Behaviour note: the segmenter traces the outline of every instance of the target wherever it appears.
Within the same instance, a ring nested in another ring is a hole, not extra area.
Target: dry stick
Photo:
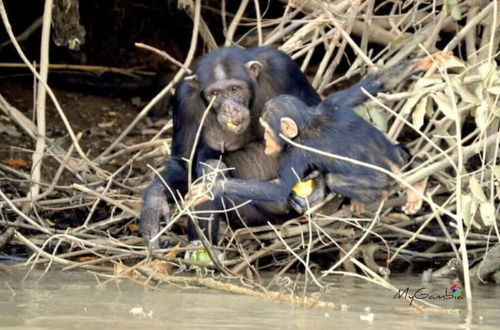
[[[165,60],[167,60],[183,69],[190,75],[192,71],[186,65],[181,62],[180,62],[166,52],[167,51],[160,50],[144,43],[136,42],[134,45],[139,48],[145,49],[147,50],[155,53],[162,57]]]
[[[333,60],[323,76],[322,82],[319,86],[319,93],[322,93],[325,89],[327,85],[345,53],[345,49],[347,45],[348,40],[344,38],[343,39]],[[357,14],[365,7],[366,3],[360,5],[358,0],[354,9],[351,8],[347,13],[348,17],[346,22],[347,26],[346,33],[351,35],[353,25]],[[369,58],[365,51],[360,48],[359,51],[364,55],[362,56],[358,55],[354,63],[361,62],[363,57]],[[354,69],[354,64],[350,69],[350,70]]]
[[[298,28],[299,26],[304,24],[303,22],[317,15],[313,13],[306,16],[301,20],[292,22],[286,28],[282,28],[282,23],[290,20],[297,14],[296,10],[287,17],[283,17],[283,20],[280,21],[280,25],[276,28],[276,32],[273,32],[267,36],[265,42],[264,40],[264,45],[271,45],[277,42],[281,38],[283,38],[288,35],[294,30]]]
[[[385,224],[381,224],[381,226],[390,230],[401,234],[408,237],[412,237],[416,234],[412,231],[401,228],[394,225]],[[415,236],[415,237],[421,240],[426,241],[433,242],[450,243],[450,242],[447,238],[432,236],[424,234],[419,234]],[[487,244],[484,240],[467,240],[464,244],[471,245],[483,246]],[[455,244],[461,244],[461,239],[452,239],[451,243]]]
[[[38,86],[36,102],[37,136],[35,150],[32,156],[32,166],[31,173],[32,181],[28,196],[32,198],[36,198],[40,191],[40,187],[38,183],[41,181],[41,167],[45,148],[46,122],[45,114],[46,106],[46,91],[44,85],[41,83]],[[49,50],[50,34],[52,12],[53,0],[45,0],[41,39],[40,62],[40,81],[46,84],[48,76]]]
[[[323,285],[318,281],[305,261],[299,256],[297,254],[286,242],[281,236],[274,226],[269,222],[268,223],[268,224],[275,233],[281,242],[292,255],[303,265],[305,270],[309,275],[312,279],[313,281],[318,287],[323,288]]]
[[[13,119],[32,139],[36,139],[36,135],[35,133],[37,129],[33,122],[25,116],[18,110],[9,104],[0,93],[0,108],[8,117]]]
[[[334,274],[337,273],[341,273],[345,275],[357,277],[367,281],[391,290],[394,292],[400,291],[386,280],[370,269],[365,265],[356,259],[349,255],[348,259],[366,273],[372,276],[372,278],[354,273],[346,272],[330,271]],[[317,229],[331,241],[346,257],[348,254],[323,228],[314,223]],[[429,306],[437,307],[438,306],[425,302],[421,302]],[[415,308],[422,311],[422,307],[417,304]],[[365,232],[372,232],[368,227]],[[324,270],[322,277],[327,275]],[[406,297],[407,301],[411,298]],[[353,250],[351,248],[350,255]]]
[[[231,22],[227,32],[224,46],[231,46],[233,42],[234,35],[235,33],[242,16],[248,4],[249,0],[242,0],[238,9],[232,21]]]
[[[417,237],[427,226],[435,217],[439,217],[438,211],[434,209],[431,204],[432,211],[433,212],[426,216],[427,220],[426,218],[422,223],[419,228],[415,231],[414,235],[407,240],[401,245],[395,251],[388,261],[389,264],[396,259],[400,252],[402,250],[417,238]],[[457,258],[459,255],[453,242],[452,239],[447,230],[443,230],[448,239],[453,251],[455,251]],[[451,198],[444,203],[443,202],[443,207],[446,207],[451,200]]]
[[[362,24],[361,43],[360,48],[363,53],[368,53],[368,47],[369,37],[372,33],[374,25],[373,26],[373,22],[374,0],[367,0],[367,7],[363,17],[364,21]],[[351,31],[353,31],[354,24],[357,23],[355,19],[351,28]],[[356,62],[357,60],[353,61]]]
[[[71,187],[83,192],[101,199],[112,205],[114,205],[119,208],[126,212],[135,217],[139,217],[139,213],[136,211],[126,206],[120,201],[118,201],[107,196],[99,193],[86,187],[79,184],[72,184],[72,186]]]
[[[333,55],[334,49],[335,51],[337,41],[340,36],[341,35],[337,32],[334,36],[329,42],[330,43],[327,48],[326,52],[317,69],[316,74],[312,83],[312,85],[314,89],[318,89],[322,81],[323,74],[327,67],[331,57]],[[318,94],[322,91],[318,90]],[[322,39],[326,41],[324,37]],[[340,49],[339,52],[341,52]]]
[[[152,273],[150,270],[139,267],[138,269],[140,272],[150,276],[157,281],[168,283],[198,285],[217,290],[237,294],[239,294],[266,299],[274,301],[286,302],[300,307],[309,308],[316,306],[318,307],[333,308],[335,307],[335,303],[318,300],[314,298],[304,297],[298,297],[274,291],[268,291],[260,287],[263,292],[250,289],[249,288],[219,281],[212,278],[192,277],[170,276],[159,273]]]
[[[105,66],[91,65],[69,64],[56,64],[52,63],[47,66],[51,70],[72,70],[81,71],[92,72],[100,74],[106,72],[110,72],[122,74],[128,76],[135,76],[139,74],[147,76],[152,76],[156,74],[155,72],[141,70],[137,70],[134,68],[120,68]],[[28,66],[24,63],[18,63],[4,62],[0,64],[0,68],[27,68]],[[35,69],[41,66],[38,64],[34,64]]]
[[[466,49],[467,61],[472,65],[476,64],[478,59],[476,47],[476,26],[473,26],[468,32],[465,37],[465,45]],[[479,11],[479,6],[475,6],[469,10],[469,14],[467,18],[467,23],[469,23],[475,17],[476,17]]]
[[[13,211],[18,215],[25,220],[30,224],[43,233],[48,234],[52,234],[50,230],[41,226],[36,222],[30,218],[26,215],[13,204],[8,197],[4,194],[2,190],[0,188],[0,198],[4,200],[11,209]]]
[[[18,110],[12,106],[5,100],[0,93],[0,108],[4,113],[15,121],[31,138],[36,139],[36,131],[37,129],[35,124],[25,116]],[[72,164],[66,162],[65,166],[68,170],[76,176],[80,178],[77,173],[78,169],[72,168]],[[59,144],[55,144],[49,137],[44,137],[47,143],[56,148],[60,148]],[[57,154],[53,152],[51,148],[47,150],[57,161]],[[19,199],[15,200],[16,204]]]
[[[432,51],[433,52],[435,51],[437,47],[435,45],[439,37],[439,34],[441,31],[446,19],[446,15],[443,15],[439,16],[438,20],[430,34],[428,34],[426,39],[423,43],[423,48],[427,50],[428,49]],[[426,51],[422,51],[418,52],[418,55],[429,53]]]
[[[0,15],[4,24],[6,30],[16,50],[23,61],[28,67],[33,74],[38,80],[44,86],[64,124],[66,129],[72,140],[79,155],[93,167],[98,173],[102,171],[92,163],[88,158],[81,148],[71,127],[59,103],[52,90],[41,78],[41,77],[30,62],[22,50],[15,37],[12,30],[5,8],[3,0],[0,0]]]
[[[158,101],[163,98],[182,77],[186,72],[185,67],[189,67],[194,57],[196,49],[198,37],[201,6],[201,0],[195,0],[194,20],[190,48],[183,66],[174,77],[170,83],[164,88],[153,98],[124,130],[112,144],[95,159],[98,164],[102,163],[102,158],[109,154],[128,134],[140,120],[142,120]]]
[[[65,168],[70,157],[74,149],[73,143],[68,150],[65,156],[61,162],[49,186],[44,192],[33,197],[28,196],[28,197],[16,199],[11,201],[12,203],[17,204],[26,202],[30,202],[34,203],[39,200],[44,198],[52,193],[62,173]],[[83,134],[78,132],[77,139],[79,140]]]
[[[379,220],[382,209],[385,201],[382,201],[379,206],[374,218],[371,223],[367,229],[363,234],[360,239],[358,239],[356,243],[353,246],[348,253],[344,253],[344,255],[332,266],[326,271],[324,271],[322,277],[321,275],[321,279],[330,273],[340,265],[348,258],[350,258],[352,254],[371,233],[375,225]]]
[[[500,11],[498,7],[498,1],[494,1],[494,6],[492,16],[492,22],[491,26],[487,26],[487,28],[491,29],[490,41],[489,42],[488,61],[492,64],[494,60],[493,58],[494,54],[499,47],[499,44],[494,41],[498,41],[499,36],[498,38],[497,32],[499,27],[498,24],[499,24],[498,19],[500,19]]]
[[[348,33],[338,24],[337,20],[328,9],[322,1],[319,5],[324,9],[326,14],[328,15],[330,19],[330,23],[337,29],[339,30],[342,36],[349,44],[352,48],[353,50],[368,66],[373,67],[374,63],[369,59],[359,47],[352,39]]]
[[[496,7],[495,2],[497,1],[492,1],[490,4],[483,8],[483,9],[479,14],[469,21],[467,23],[463,28],[458,31],[453,39],[449,41],[443,50],[451,50],[458,46],[462,39],[466,37],[469,31],[479,25],[483,19],[485,19],[488,15],[492,13],[492,10]]]
[[[461,259],[464,278],[468,315],[470,316],[472,312],[472,295],[469,271],[469,264],[463,224],[462,195],[462,176],[464,165],[464,158],[462,142],[461,128],[461,118],[457,115],[455,122],[456,134],[457,156],[456,187],[456,218],[460,242],[462,261]],[[451,82],[447,73],[442,71],[442,69],[438,67],[447,84],[453,110],[456,114],[459,114],[457,103]],[[420,47],[425,52],[426,48]]]
[[[192,176],[193,162],[195,155],[198,143],[200,138],[204,123],[212,107],[214,102],[215,102],[216,98],[217,97],[213,96],[205,110],[203,114],[194,139],[190,155],[188,161],[188,194],[189,196],[191,192]]]
[[[441,156],[442,154],[444,158],[449,161],[450,165],[456,170],[456,166],[453,161],[451,157],[441,148],[428,137],[418,129],[416,127],[400,114],[396,112],[369,93],[362,87],[363,94],[364,93],[373,101],[387,111],[393,115],[403,124],[411,128],[418,134],[434,148],[438,151]]]
[[[254,261],[262,257],[283,246],[283,242],[278,240],[271,244],[271,245],[264,247],[253,254],[247,257],[240,263],[235,266],[231,269],[231,272],[237,275],[238,274]]]
[[[218,48],[218,45],[209,28],[208,25],[200,14],[199,21],[199,33],[207,48],[210,51],[214,50]],[[189,4],[188,5],[184,7],[190,16],[195,16],[192,6],[193,1],[189,0]]]
[[[127,146],[123,149],[116,152],[108,156],[104,157],[101,158],[102,162],[102,163],[106,163],[113,159],[135,151],[140,151],[144,149],[151,148],[155,148],[163,146],[165,144],[165,140],[152,140],[145,142],[136,144],[131,146]]]
[[[20,34],[15,37],[19,41],[23,41],[29,38],[33,32],[34,32],[42,25],[43,17],[42,15],[41,17],[37,18],[27,29]],[[0,51],[5,47],[12,43],[10,42],[12,41],[8,40],[0,44]]]
[[[262,29],[261,15],[260,8],[259,0],[254,0],[254,4],[256,13],[257,25],[258,42],[258,46],[261,46],[263,42]]]
[[[306,72],[315,49],[315,47],[311,47],[308,52],[307,52],[305,57],[302,62],[301,68],[299,69],[303,72]],[[318,29],[317,28],[314,32],[312,39],[312,41],[313,43],[319,40],[319,36],[320,30]]]

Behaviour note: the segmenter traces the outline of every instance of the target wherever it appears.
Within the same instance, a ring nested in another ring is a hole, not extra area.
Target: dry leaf
[[[458,120],[458,115],[456,111],[451,102],[450,98],[442,92],[436,92],[438,93],[432,95],[433,100],[435,101],[438,106],[438,108],[444,115],[450,119],[454,120]]]
[[[11,158],[13,159],[8,159],[5,164],[11,167],[24,168],[28,168],[28,164],[24,159],[18,158]]]
[[[470,189],[474,197],[481,203],[486,202],[486,195],[485,195],[479,182],[473,176],[470,178],[469,185]]]
[[[495,221],[495,208],[493,204],[489,202],[485,202],[480,204],[480,212],[483,222],[486,226],[491,226]]]
[[[414,111],[412,113],[412,122],[416,129],[420,129],[423,126],[426,113],[427,105],[428,101],[428,97],[423,97],[417,104]]]

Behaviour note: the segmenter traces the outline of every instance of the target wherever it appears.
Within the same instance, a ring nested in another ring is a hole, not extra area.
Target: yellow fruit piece
[[[236,129],[238,126],[231,122],[227,122],[226,126],[231,129]]]
[[[311,178],[310,180],[302,181],[297,182],[292,189],[295,194],[299,197],[303,198],[307,198],[312,192],[314,188],[314,182]]]

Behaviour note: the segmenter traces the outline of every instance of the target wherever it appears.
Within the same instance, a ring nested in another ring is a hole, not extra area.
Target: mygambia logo
[[[462,291],[462,289],[457,285],[459,284],[455,284],[450,287],[450,289],[451,293],[455,296],[457,296],[461,295]]]

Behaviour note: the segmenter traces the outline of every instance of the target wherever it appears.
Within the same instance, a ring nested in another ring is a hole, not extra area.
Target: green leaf
[[[203,248],[199,249],[198,249],[192,252],[191,257],[190,256],[191,261],[196,262],[203,264],[209,264],[211,261],[208,252]]]
[[[469,184],[470,189],[473,195],[478,201],[482,203],[486,202],[486,196],[484,193],[480,184],[475,177],[472,176],[470,179]]]
[[[378,107],[374,106],[376,107],[370,107],[368,108],[368,112],[374,125],[380,130],[386,133],[388,129],[387,118],[386,114]]]
[[[368,113],[368,110],[366,106],[365,105],[361,105],[354,108],[354,112],[359,116],[368,121],[370,120]]]
[[[484,202],[486,203],[481,203],[479,208],[480,212],[483,222],[486,226],[490,226],[494,224],[495,220],[495,208],[493,204],[489,202]]]

